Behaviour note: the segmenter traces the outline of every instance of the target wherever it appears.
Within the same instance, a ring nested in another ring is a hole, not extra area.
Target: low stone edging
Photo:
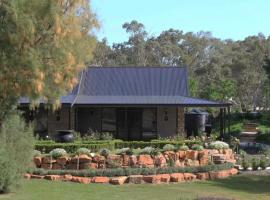
[[[121,185],[126,183],[133,184],[139,184],[148,183],[153,184],[168,183],[172,182],[172,183],[192,181],[201,180],[208,180],[221,179],[226,178],[233,175],[237,175],[238,171],[235,167],[227,170],[215,171],[196,173],[176,173],[168,174],[146,175],[132,175],[128,176],[108,177],[104,176],[88,177],[83,177],[68,175],[43,175],[25,174],[23,178],[30,179],[44,179],[52,181],[66,181],[84,184],[96,183],[105,184]]]

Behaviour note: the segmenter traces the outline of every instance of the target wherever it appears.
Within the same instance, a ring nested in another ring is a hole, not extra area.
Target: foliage
[[[100,140],[113,140],[113,134],[108,132],[102,132],[94,131],[91,129],[89,129],[87,133],[82,138],[83,141]]]
[[[117,155],[133,155],[133,153],[132,149],[131,149],[127,147],[128,148],[117,149],[116,152]]]
[[[0,193],[9,192],[11,186],[18,184],[18,180],[22,177],[28,167],[31,161],[33,153],[33,145],[34,141],[33,132],[32,128],[25,125],[24,120],[20,118],[19,114],[12,114],[3,121],[0,132]]]
[[[226,143],[221,141],[216,141],[211,143],[210,142],[209,148],[214,149],[228,149],[229,147],[230,146]]]
[[[110,152],[110,150],[108,149],[104,148],[100,150],[100,155],[104,156],[105,157],[109,156]]]
[[[258,142],[266,144],[270,144],[270,133],[265,133],[267,134],[259,134],[256,138],[256,142]]]
[[[198,145],[196,144],[192,146],[192,150],[195,150],[200,151],[204,150],[204,147],[202,145]]]
[[[251,162],[252,168],[254,170],[258,170],[259,164],[258,160],[255,158],[253,158]]]
[[[76,154],[78,155],[80,155],[84,154],[89,156],[91,153],[92,152],[88,149],[83,147],[78,149],[77,148]]]
[[[37,150],[34,150],[33,153],[33,157],[36,157],[41,156],[41,152]]]
[[[183,145],[179,146],[178,150],[180,150],[184,151],[189,150],[189,147],[186,145]]]
[[[141,149],[139,153],[141,155],[148,155],[155,156],[159,154],[160,152],[158,148],[150,147],[146,147],[142,149]]]
[[[262,170],[265,170],[266,168],[266,164],[267,166],[265,159],[261,158],[259,164],[259,168],[260,166]]]
[[[51,150],[49,154],[54,158],[56,159],[63,156],[67,155],[67,153],[65,149],[59,148],[55,148],[57,149],[53,149],[52,152]]]
[[[221,164],[192,167],[178,167],[172,166],[174,167],[158,168],[129,168],[131,167],[123,168],[101,169],[79,170],[54,170],[36,169],[32,172],[33,174],[42,175],[49,175],[47,174],[55,175],[59,175],[70,174],[74,176],[92,177],[97,176],[105,176],[110,177],[119,176],[140,175],[153,175],[158,174],[185,173],[194,173],[203,172],[216,171],[225,170],[233,168],[233,164],[229,163],[224,163],[226,164]]]
[[[33,101],[33,105],[39,97],[41,97],[53,104],[54,108],[59,106],[59,97],[69,91],[79,82],[77,78],[80,71],[91,61],[96,41],[93,32],[98,26],[95,14],[92,12],[89,0],[38,0],[3,0],[0,4],[0,17],[1,21],[0,28],[1,42],[0,71],[0,122],[9,111],[12,106],[17,104],[19,97],[24,96],[30,97]]]
[[[242,160],[242,164],[241,164],[244,170],[247,170],[250,166],[250,164],[248,160],[244,159]]]
[[[175,146],[171,144],[167,144],[163,146],[163,151],[174,151],[175,150]]]

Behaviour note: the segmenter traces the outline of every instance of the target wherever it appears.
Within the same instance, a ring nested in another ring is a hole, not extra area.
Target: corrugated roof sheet
[[[223,106],[226,105],[218,102],[199,99],[189,97],[187,67],[89,67],[81,73],[80,83],[76,86],[70,94],[61,98],[61,102],[74,105],[75,104],[109,105],[133,105],[151,104],[160,105],[186,105],[219,106]],[[29,103],[29,99],[25,98],[21,98],[20,103]]]

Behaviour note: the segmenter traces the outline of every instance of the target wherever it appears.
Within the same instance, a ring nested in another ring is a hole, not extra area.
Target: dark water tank
[[[185,114],[185,128],[187,132],[187,136],[198,136],[200,132],[204,132],[205,130],[205,125],[207,124],[208,120],[209,113],[207,112],[202,111],[198,109],[194,109],[190,112]]]

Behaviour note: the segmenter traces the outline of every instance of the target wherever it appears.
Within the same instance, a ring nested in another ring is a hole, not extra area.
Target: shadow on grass
[[[232,177],[231,177],[227,179],[221,179],[209,182],[210,185],[212,185],[230,189],[231,190],[240,191],[253,194],[269,194],[270,196],[270,176],[264,176],[246,175],[240,175]]]

